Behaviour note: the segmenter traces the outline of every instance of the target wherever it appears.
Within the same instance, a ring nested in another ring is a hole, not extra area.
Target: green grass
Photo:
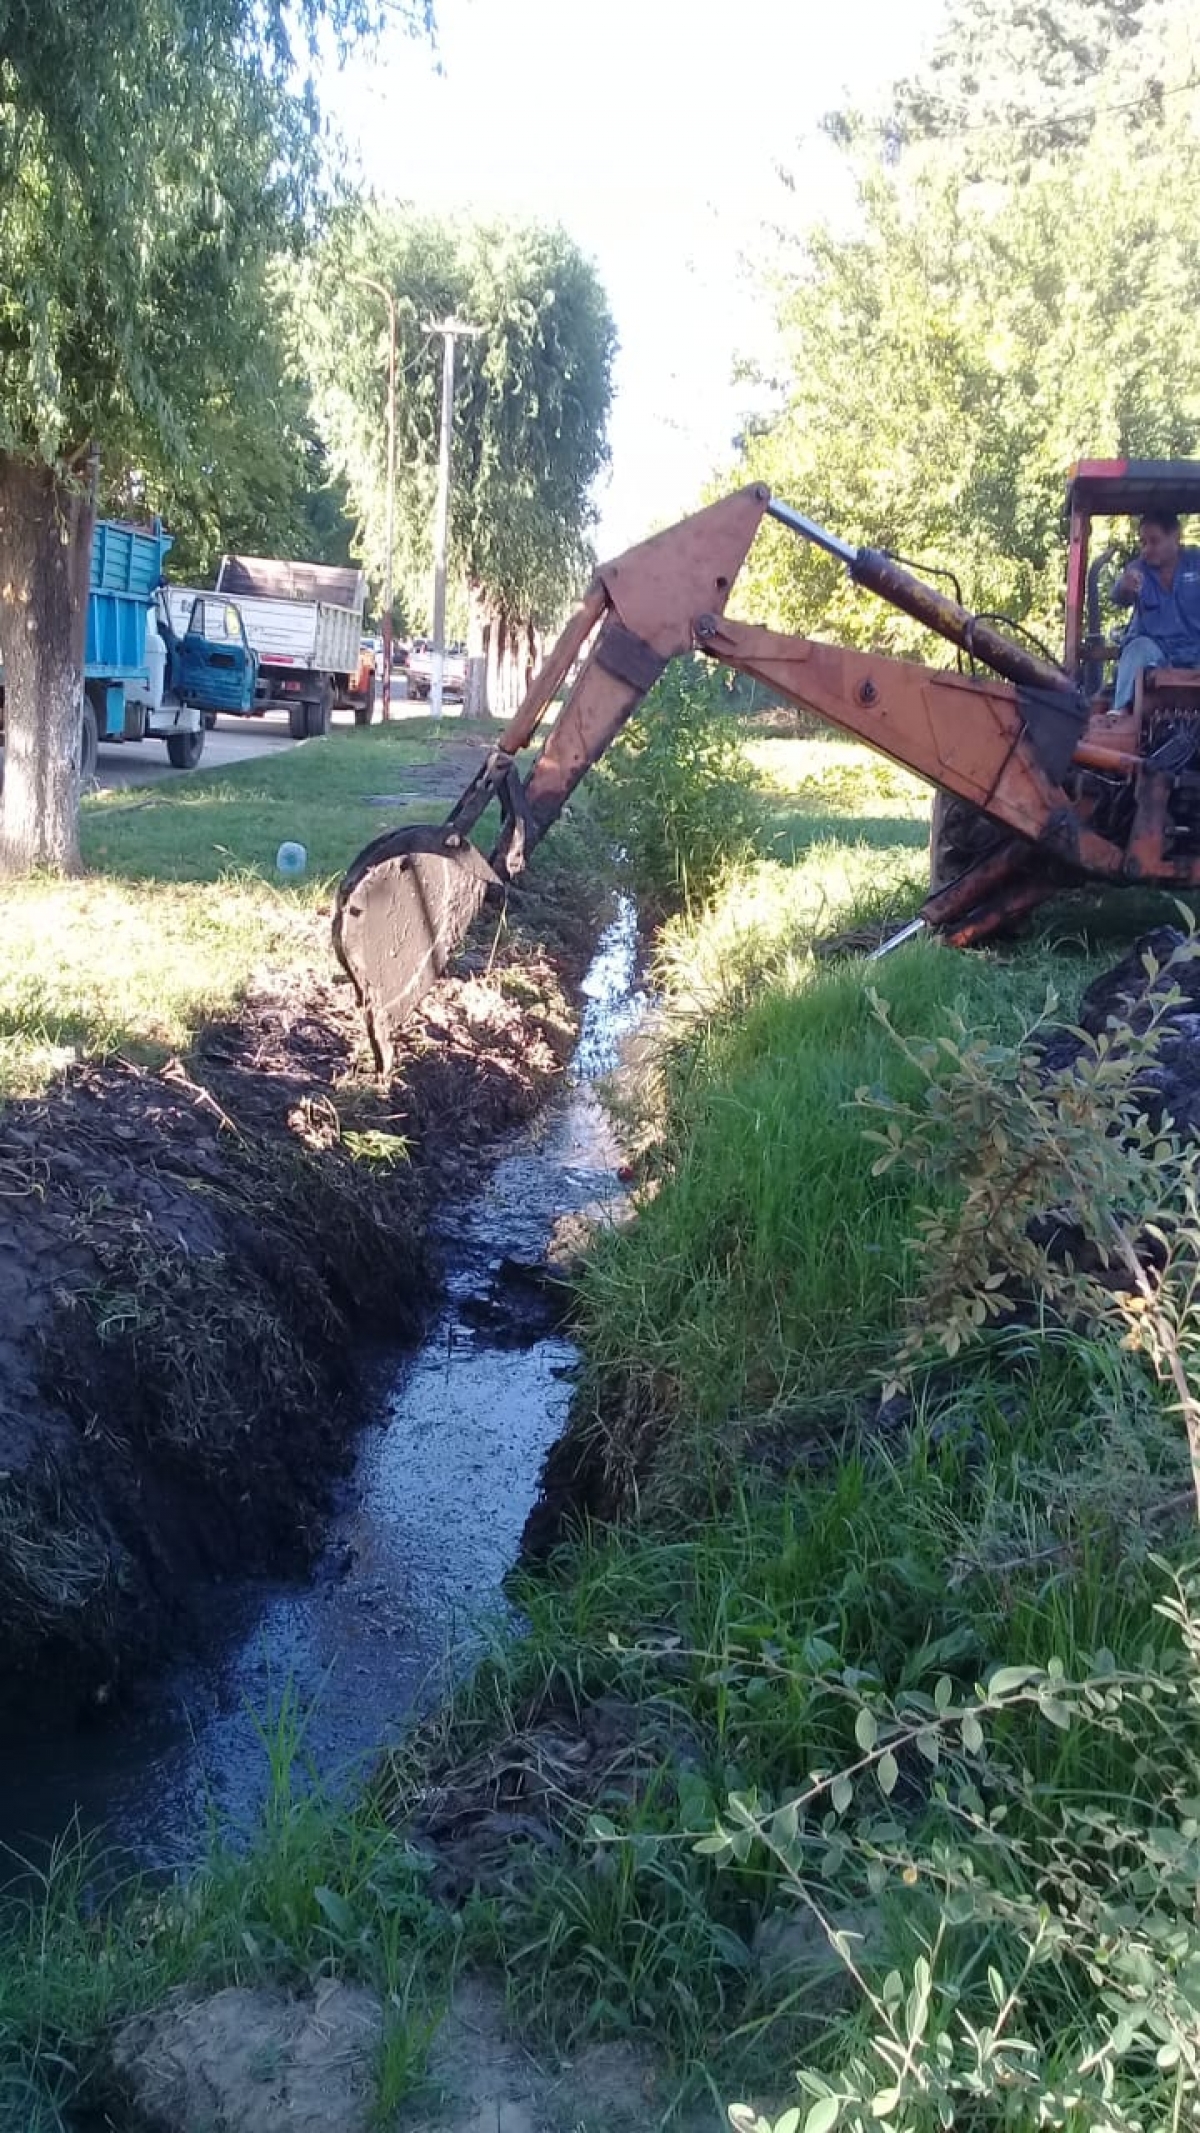
[[[331,1973],[359,1980],[378,1994],[388,2014],[378,2074],[381,2096],[398,2102],[419,2083],[426,2050],[449,1992],[456,1953],[426,1895],[423,1866],[368,1802],[352,1809],[324,1793],[305,1767],[304,1716],[287,1694],[262,1728],[263,1753],[272,1775],[268,1804],[249,1846],[215,1831],[205,1867],[179,1891],[129,1883],[96,1908],[95,1886],[112,1883],[109,1864],[68,1837],[40,1872],[40,1894],[30,1898],[28,1874],[0,1908],[0,2124],[29,2133],[55,2133],[94,2121],[88,2113],[111,2095],[104,2043],[112,2025],[156,2004],[178,1985],[201,1991],[229,1984],[282,1984],[299,1990]]]
[[[927,893],[928,788],[852,743],[800,740],[752,743],[754,764],[778,802],[768,854],[735,867],[706,901],[667,922],[655,951],[663,999],[665,1115],[652,1183],[634,1228],[601,1241],[583,1285],[585,1347],[607,1402],[617,1381],[631,1388],[635,1407],[654,1398],[706,1430],[742,1412],[756,1417],[780,1404],[828,1402],[881,1365],[912,1277],[913,1190],[897,1178],[877,1179],[857,1094],[867,1088],[910,1094],[910,1070],[872,1008],[872,992],[886,1002],[898,1030],[922,1036],[947,1030],[952,1016],[1010,1042],[1056,999],[1055,1014],[1068,1021],[1084,984],[1147,925],[1176,915],[1167,897],[1061,898],[1019,942],[965,955],[921,939],[877,963],[856,954],[830,962],[814,951],[823,938],[865,925],[900,926]]]
[[[609,1839],[566,1815],[566,1846],[474,1919],[472,1948],[504,1969],[523,2017],[572,2040],[613,2032],[656,2039],[686,2093],[706,2084],[786,2101],[793,2057],[844,2073],[866,2035],[863,2007],[821,1932],[791,1981],[766,1969],[755,1953],[772,1912],[794,1921],[800,1889],[834,1922],[874,1917],[873,1976],[911,1961],[939,1917],[933,1901],[869,1890],[870,1814],[817,1823],[792,1872],[749,1834],[723,1874],[694,1850],[732,1797],[770,1803],[859,1758],[853,1727],[865,1694],[888,1713],[944,1676],[965,1699],[997,1664],[1061,1665],[1070,1680],[1106,1653],[1138,1680],[1157,1760],[1130,1760],[1138,1724],[1004,1719],[988,1770],[1010,1819],[1004,1840],[981,1838],[977,1872],[995,1855],[1021,1901],[992,1942],[993,1965],[1023,1960],[1019,1906],[1053,1885],[1057,1858],[1073,1858],[1102,1903],[1107,1868],[1076,1827],[1078,1812],[1119,1812],[1131,1850],[1150,1857],[1157,1825],[1185,1812],[1194,1772],[1186,1717],[1171,1715],[1187,1665],[1177,1630],[1157,1611],[1170,1579],[1151,1542],[1182,1572],[1200,1559],[1192,1530],[1158,1513],[1188,1493],[1180,1431],[1115,1355],[1085,1338],[1022,1340],[928,1386],[907,1443],[857,1451],[916,1271],[917,1190],[902,1174],[877,1179],[855,1094],[865,1086],[904,1090],[909,1069],[871,1011],[873,986],[906,1034],[935,1034],[951,1012],[1011,1040],[1056,990],[1064,1019],[1086,979],[1164,905],[1064,902],[1015,948],[963,957],[920,942],[878,966],[815,959],[813,936],[887,912],[900,919],[920,895],[921,796],[856,751],[802,742],[760,747],[780,799],[775,828],[795,857],[744,864],[705,904],[670,922],[661,941],[665,1112],[637,1222],[601,1243],[585,1279],[581,1306],[595,1423],[609,1459],[654,1444],[638,1518],[564,1552],[549,1581],[518,1586],[530,1633],[479,1674],[449,1725],[449,1751],[464,1756],[542,1713],[606,1694],[677,1712],[692,1747],[686,1765],[635,1799],[601,1798]],[[1104,2005],[1070,1955],[1022,1997],[1023,2033],[1046,2084],[1073,2076],[1078,2036],[1103,2037]],[[932,1848],[963,1831],[909,1781],[907,1810],[886,1841],[917,1886],[946,1881]],[[947,2020],[994,2015],[976,1939],[947,1956]],[[834,799],[825,805],[819,767],[832,758]],[[969,1753],[954,1786],[983,1783]],[[839,823],[860,775],[864,809]],[[1077,1927],[1081,1949],[1095,1929],[1096,1908]]]
[[[876,1084],[907,1094],[909,1076],[895,1047],[873,1013],[868,989],[878,988],[902,1029],[930,1030],[952,1010],[1008,1035],[1041,997],[1040,976],[920,947],[874,968],[812,969],[762,989],[734,1024],[712,1022],[675,1064],[672,1114],[660,1186],[630,1233],[604,1242],[593,1260],[584,1295],[587,1350],[600,1373],[625,1368],[668,1381],[678,1410],[708,1426],[742,1410],[758,1414],[778,1403],[837,1395],[879,1361],[911,1275],[908,1244],[915,1223],[910,1191],[901,1180],[877,1180],[856,1093]]]
[[[1012,1378],[979,1373],[959,1402],[959,1418],[992,1433],[986,1461],[967,1460],[947,1414],[931,1411],[908,1447],[869,1446],[812,1475],[749,1471],[677,1522],[666,1515],[587,1538],[558,1556],[549,1576],[513,1585],[528,1633],[502,1646],[458,1699],[438,1751],[466,1763],[485,1746],[515,1762],[531,1729],[604,1697],[626,1700],[685,1750],[630,1798],[619,1779],[579,1806],[539,1793],[536,1812],[558,1827],[558,1851],[527,1856],[506,1892],[470,1910],[461,1937],[463,1959],[498,1966],[526,2029],[574,2048],[608,2035],[653,2041],[678,2101],[710,2093],[785,2099],[794,2058],[834,2069],[860,2037],[860,2009],[821,1932],[803,1939],[794,1974],[782,1977],[762,1956],[766,1936],[799,1916],[792,1883],[761,1846],[719,1870],[702,1848],[734,1795],[768,1807],[804,1788],[810,1771],[834,1772],[861,1759],[854,1728],[865,1697],[885,1711],[946,1681],[966,1703],[996,1665],[1062,1663],[1069,1680],[1107,1649],[1116,1670],[1165,1679],[1187,1698],[1179,1637],[1157,1610],[1167,1579],[1121,1504],[1121,1477],[1110,1471],[1107,1502],[1081,1510],[1073,1488],[1080,1454],[1094,1449],[1105,1401],[1103,1366],[1080,1350],[1030,1354],[1014,1413]],[[1084,1723],[1065,1731],[1028,1710],[999,1726],[986,1775],[955,1773],[949,1745],[945,1781],[982,1783],[1009,1801],[1008,1839],[1033,1850],[1029,1883],[1009,1860],[1019,1891],[1051,1867],[1061,1812],[1113,1806],[1135,1831],[1172,1812],[1194,1780],[1187,1710],[1152,1703],[1148,1689],[1137,1728],[1153,1754],[1131,1759],[1130,1731]],[[939,1877],[931,1847],[947,1838],[943,1811],[922,1797],[911,1768],[888,1844],[925,1892],[910,1897],[898,1867],[887,1889],[870,1887],[875,1787],[842,1820],[815,1813],[801,1848],[804,1889],[835,1925],[870,1926],[872,1975],[910,1964],[933,1915]],[[1103,2026],[1103,2005],[1076,1978],[1047,1971],[1027,2018],[1053,2061],[1059,2021]],[[955,1987],[962,2013],[987,2019],[987,1984],[965,1935]],[[396,1818],[421,1788],[421,1760],[396,1763]],[[1159,1492],[1180,1480],[1177,1450],[1159,1432]],[[1196,1566],[1200,1552],[1186,1530],[1166,1548],[1179,1567]],[[1087,1842],[1076,1830],[1073,1858],[1084,1874]],[[1030,1502],[1056,1507],[1032,1528]]]
[[[399,822],[438,818],[465,783],[461,768],[464,753],[483,750],[496,737],[491,727],[455,722],[440,726],[421,719],[356,730],[339,729],[321,742],[252,759],[232,767],[198,771],[142,798],[125,792],[101,793],[84,803],[83,846],[87,867],[119,880],[210,884],[231,875],[273,880],[278,845],[288,839],[304,843],[309,855],[309,877],[298,893],[309,902],[319,901],[361,843]],[[380,808],[367,801],[389,795],[400,804]],[[438,764],[452,765],[444,776]]]
[[[221,770],[201,771],[137,799],[121,791],[87,800],[83,812],[84,879],[62,882],[36,879],[7,886],[5,931],[0,953],[0,1095],[31,1095],[73,1060],[121,1051],[151,1059],[184,1049],[205,1020],[228,1013],[250,988],[284,972],[330,967],[328,915],[332,885],[356,852],[373,837],[404,821],[440,820],[465,783],[464,754],[492,736],[485,730],[420,722],[331,735],[326,740]],[[281,882],[274,867],[278,846],[287,839],[302,842],[310,855],[307,875],[296,884]],[[399,804],[379,808],[365,803],[375,795],[395,796]]]
[[[774,857],[787,860],[830,831],[839,842],[845,841],[852,821],[854,844],[878,851],[927,851],[931,789],[915,775],[853,742],[829,738],[798,740],[765,739],[746,743],[746,754],[768,798]]]

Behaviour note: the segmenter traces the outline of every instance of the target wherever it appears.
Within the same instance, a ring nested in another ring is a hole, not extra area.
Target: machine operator
[[[1140,671],[1163,667],[1200,668],[1200,548],[1183,544],[1180,518],[1170,511],[1147,511],[1139,520],[1139,557],[1126,567],[1111,591],[1114,605],[1134,608],[1120,650],[1112,709],[1115,714],[1132,709],[1137,675]]]

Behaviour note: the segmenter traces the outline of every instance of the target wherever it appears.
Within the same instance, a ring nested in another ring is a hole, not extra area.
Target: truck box
[[[328,731],[334,700],[351,688],[359,665],[365,585],[365,575],[358,569],[248,556],[224,555],[218,572],[215,590],[236,602],[242,613],[247,635],[260,660],[260,694],[257,711],[270,702],[286,703],[294,737]]]
[[[174,543],[158,522],[147,528],[123,522],[98,520],[93,531],[85,644],[85,678],[99,680],[148,679],[146,617],[164,573],[165,557]]]
[[[215,590],[229,595],[241,607],[250,638],[265,661],[350,676],[358,665],[365,594],[365,575],[357,569],[226,555],[222,559]]]
[[[174,542],[157,518],[149,526],[101,518],[93,526],[85,630],[81,730],[81,771],[85,780],[94,774],[97,743],[163,739],[174,767],[193,768],[202,754],[204,725],[221,709],[244,710],[253,698],[258,670],[247,645],[212,644],[197,635],[183,642],[195,595],[174,592],[165,583],[164,562]]]

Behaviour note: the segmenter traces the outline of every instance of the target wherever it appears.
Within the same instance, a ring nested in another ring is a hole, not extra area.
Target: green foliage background
[[[455,315],[484,329],[480,339],[458,343],[451,531],[454,568],[490,610],[515,620],[553,620],[587,573],[592,484],[607,460],[606,430],[616,332],[595,269],[564,230],[548,225],[442,220],[408,207],[347,206],[297,285],[297,334],[313,377],[315,418],[356,516],[358,545],[374,582],[381,582],[386,544],[386,423],[387,319],[380,297],[350,278],[367,274],[396,293],[398,334],[396,583],[407,618],[424,624],[429,592],[429,533],[434,496],[441,383],[441,343],[426,331],[428,322]]]
[[[780,349],[772,412],[752,425],[737,454],[736,479],[758,479],[852,540],[888,546],[955,570],[973,607],[1005,612],[1055,641],[1061,632],[1065,472],[1078,457],[1191,455],[1200,445],[1200,383],[1192,324],[1200,307],[1200,64],[1194,27],[1162,0],[1082,0],[1053,10],[1019,0],[989,0],[985,8],[954,6],[928,70],[898,87],[883,118],[840,112],[827,128],[853,180],[857,209],[848,226],[822,220],[782,232],[782,264],[772,273]],[[740,589],[744,610],[782,625],[900,651],[927,643],[909,622],[856,593],[831,560],[773,529],[756,550]]]

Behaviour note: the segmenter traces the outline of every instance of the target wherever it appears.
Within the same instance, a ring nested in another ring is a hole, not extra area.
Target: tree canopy
[[[263,458],[259,426],[275,422],[282,384],[272,282],[280,252],[308,237],[321,188],[320,120],[304,70],[320,30],[344,40],[371,27],[377,0],[37,0],[0,0],[0,645],[5,657],[7,769],[0,809],[0,858],[8,865],[75,862],[75,786],[64,772],[80,717],[80,672],[96,454],[118,494],[137,475],[149,489],[188,476],[203,489],[220,455],[229,466],[239,444]],[[424,19],[424,0],[413,0],[410,18]]]
[[[82,0],[15,5],[0,10],[0,184],[10,208],[0,228],[0,447],[55,463],[71,462],[100,438],[108,450],[137,454],[148,440],[182,454],[189,442],[188,415],[197,380],[224,351],[231,323],[245,325],[239,273],[287,225],[312,160],[299,105],[280,83],[286,53],[281,16],[266,12],[261,43],[255,11],[242,0]]]
[[[428,618],[430,525],[435,482],[441,384],[441,342],[426,331],[429,322],[455,315],[483,329],[481,339],[459,343],[456,387],[451,539],[456,570],[489,610],[520,621],[551,614],[572,594],[587,567],[592,485],[605,460],[614,334],[606,300],[592,265],[561,229],[505,223],[448,222],[406,209],[348,210],[332,232],[302,291],[299,316],[314,375],[317,418],[357,515],[362,552],[375,583],[382,581],[386,539],[386,455],[387,318],[379,295],[354,280],[367,274],[393,293],[397,307],[398,371],[396,578],[406,613],[420,623]]]
[[[963,1],[923,77],[901,85],[881,122],[843,114],[832,129],[856,176],[858,211],[851,230],[821,224],[795,238],[775,282],[785,376],[775,411],[744,437],[738,468],[854,540],[879,544],[958,573],[971,605],[1005,613],[1055,639],[1061,613],[1066,469],[1079,456],[1189,454],[1200,446],[1200,383],[1192,328],[1200,303],[1195,203],[1200,197],[1200,96],[1178,14],[1156,0],[1074,0],[1053,10],[1029,0]],[[742,603],[787,625],[905,649],[918,642],[913,626],[850,588],[835,564],[777,533],[752,558]]]

